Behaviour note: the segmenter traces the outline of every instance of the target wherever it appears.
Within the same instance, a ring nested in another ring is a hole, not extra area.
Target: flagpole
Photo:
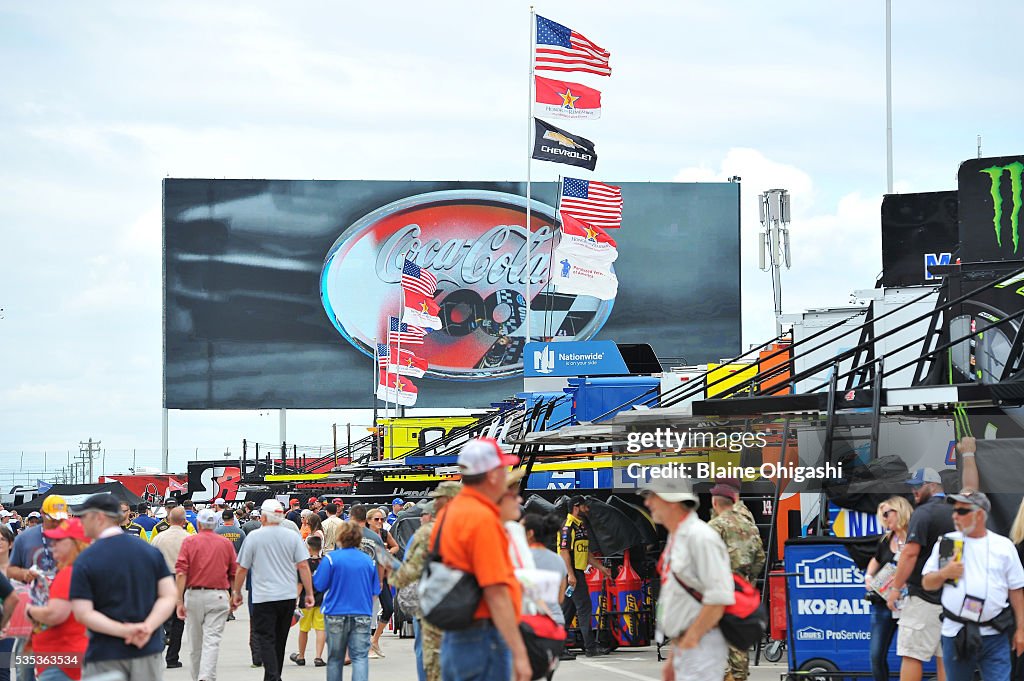
[[[526,231],[525,297],[526,317],[525,324],[527,344],[531,341],[531,298],[530,294],[531,258],[531,175],[533,144],[532,140],[533,128],[534,73],[535,55],[534,56],[536,22],[534,6],[530,5],[530,11],[528,89],[527,148],[526,199],[525,227]]]
[[[378,339],[373,337],[374,358],[372,377],[373,413],[374,442],[377,438],[377,428],[378,408],[377,387],[379,384],[379,362]]]
[[[552,226],[552,232],[550,241],[549,260],[548,271],[549,269],[549,277],[547,286],[550,294],[554,278],[553,273],[555,264],[553,261],[554,238],[555,224],[560,224],[560,208],[564,191],[564,176],[559,174],[556,187],[555,222]],[[551,329],[547,326],[550,320],[545,313],[545,320],[544,335],[548,337]]]
[[[395,365],[396,369],[395,395],[396,411],[396,418],[399,413],[399,393],[398,386],[400,374],[401,344],[402,334],[401,329],[402,321],[401,316],[404,315],[405,303],[405,289],[404,284],[401,286],[400,299],[400,305],[399,330],[396,349]],[[404,259],[403,261],[403,271],[404,269]]]

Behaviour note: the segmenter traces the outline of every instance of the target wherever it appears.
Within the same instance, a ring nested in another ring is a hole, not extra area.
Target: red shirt
[[[447,504],[434,524],[431,539],[431,549],[439,529],[443,526],[439,550],[444,564],[474,575],[481,587],[503,584],[508,586],[514,610],[518,614],[521,610],[521,588],[516,578],[509,554],[508,536],[500,520],[500,511],[495,503],[471,487],[465,488]],[[474,619],[486,619],[491,617],[486,601],[482,597],[474,615]]]
[[[51,666],[58,666],[72,679],[76,681],[81,680],[83,662],[88,642],[86,628],[75,619],[74,615],[70,614],[63,624],[49,627],[32,635],[31,644],[33,653],[37,655],[53,655],[66,656],[78,654],[78,667],[53,665],[37,666],[37,673]],[[50,586],[50,599],[70,600],[69,593],[73,564],[59,570]]]
[[[237,558],[232,542],[212,531],[202,530],[198,534],[187,537],[182,543],[181,549],[175,565],[175,573],[186,575],[186,588],[206,588],[222,590],[230,590],[230,586],[234,579],[237,567]]]

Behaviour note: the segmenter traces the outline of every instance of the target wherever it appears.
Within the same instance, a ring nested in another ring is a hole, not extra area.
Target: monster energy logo
[[[1024,165],[1018,161],[1004,166],[995,166],[978,171],[987,174],[990,179],[990,190],[993,201],[993,221],[997,243],[1001,248],[1002,244],[1002,229],[1003,201],[1001,189],[1001,184],[1004,171],[1009,173],[1013,205],[1010,216],[1011,232],[1014,253],[1018,251],[1019,237],[1019,219],[1022,202],[1022,173]]]

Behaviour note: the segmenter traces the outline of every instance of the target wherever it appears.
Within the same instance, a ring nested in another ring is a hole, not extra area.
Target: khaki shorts
[[[942,611],[941,605],[929,603],[916,596],[909,596],[906,600],[898,622],[897,654],[901,657],[909,657],[926,663],[933,657],[941,658],[941,631],[942,623],[939,617]]]

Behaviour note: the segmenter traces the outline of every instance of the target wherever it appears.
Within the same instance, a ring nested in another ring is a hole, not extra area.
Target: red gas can
[[[611,609],[608,604],[614,602],[608,588],[613,585],[610,580],[606,581],[601,572],[596,569],[592,568],[586,574],[586,581],[591,600],[593,616],[592,621],[592,629],[595,633],[600,630],[602,625],[607,628],[609,623],[602,616]]]
[[[783,570],[776,570],[769,573],[769,603],[770,637],[775,640],[785,640],[787,627],[786,612],[786,584]]]
[[[624,553],[624,561],[614,582],[615,590],[615,598],[613,602],[610,596],[609,601],[615,603],[614,611],[620,613],[614,617],[617,624],[614,628],[614,634],[618,643],[623,646],[645,646],[650,644],[645,639],[640,612],[643,606],[642,580],[631,564],[629,550]]]

